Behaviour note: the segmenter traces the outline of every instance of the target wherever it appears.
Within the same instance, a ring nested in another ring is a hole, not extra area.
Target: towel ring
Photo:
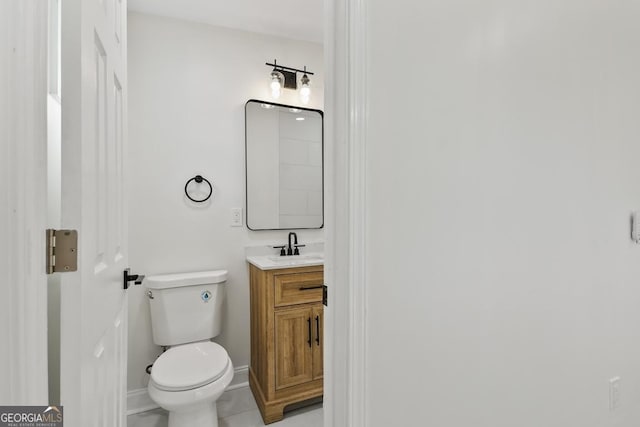
[[[197,203],[201,203],[206,201],[211,197],[213,190],[212,184],[205,178],[200,175],[196,175],[196,176],[188,180],[186,184],[185,185],[185,193],[188,198],[192,201]],[[189,184],[193,181],[197,183],[199,183],[206,182],[209,187],[209,193],[204,199],[198,200],[193,198],[189,195],[188,188]]]

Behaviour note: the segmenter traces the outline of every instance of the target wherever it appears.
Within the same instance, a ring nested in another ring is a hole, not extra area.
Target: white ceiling
[[[323,0],[129,0],[129,10],[170,17],[231,28],[286,37],[296,39],[323,43]]]

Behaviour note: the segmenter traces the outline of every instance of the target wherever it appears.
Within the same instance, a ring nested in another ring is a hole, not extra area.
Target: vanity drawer
[[[322,302],[323,286],[323,271],[317,272],[299,273],[278,275],[274,276],[274,282],[275,290],[274,294],[275,300],[274,302],[276,307],[307,303]]]

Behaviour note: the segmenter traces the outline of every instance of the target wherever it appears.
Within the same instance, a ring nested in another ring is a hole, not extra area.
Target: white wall
[[[587,0],[539,0],[534,2],[454,0],[398,1],[368,1],[368,105],[367,200],[368,426],[527,427],[640,426],[640,247],[630,242],[630,211],[640,209],[640,3]],[[609,378],[621,376],[621,408],[609,413]]]
[[[129,110],[130,215],[129,219],[130,263],[134,272],[149,274],[221,268],[230,270],[223,333],[216,340],[228,350],[235,366],[249,365],[249,299],[248,272],[244,258],[244,246],[284,242],[288,232],[251,232],[245,228],[230,228],[231,208],[244,206],[244,103],[252,98],[269,100],[269,68],[263,64],[277,57],[278,63],[295,67],[305,66],[316,73],[312,81],[313,93],[309,107],[323,109],[323,51],[321,45],[208,26],[131,12],[129,19]],[[152,344],[148,304],[142,287],[130,288],[130,323],[128,389],[145,388],[149,377],[143,370],[161,351]],[[215,185],[213,200],[199,207],[187,202],[183,190],[185,181],[199,173]],[[298,232],[301,242],[322,240],[323,229]],[[296,92],[285,90],[278,103],[299,104]]]

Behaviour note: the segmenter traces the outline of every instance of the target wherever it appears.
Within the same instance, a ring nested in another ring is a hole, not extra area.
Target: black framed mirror
[[[315,229],[322,228],[324,223],[324,188],[323,184],[324,168],[323,146],[324,142],[323,119],[323,111],[251,99],[245,105],[245,155],[246,187],[246,223],[248,228],[254,230]]]

